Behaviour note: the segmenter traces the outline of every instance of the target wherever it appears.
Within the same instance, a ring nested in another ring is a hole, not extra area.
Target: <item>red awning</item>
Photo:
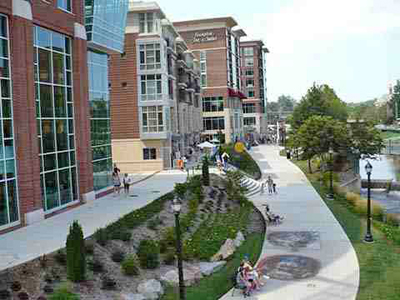
[[[231,97],[239,97],[237,93],[234,89],[230,88],[228,88],[228,96]]]
[[[240,91],[237,92],[239,98],[242,99],[247,99],[246,95]]]

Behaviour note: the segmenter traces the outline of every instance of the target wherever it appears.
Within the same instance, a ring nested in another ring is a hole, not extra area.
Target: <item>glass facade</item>
[[[104,53],[89,50],[88,53],[89,91],[89,99],[91,111],[91,139],[93,166],[94,187],[95,191],[112,185],[112,165],[111,142],[110,111],[108,81],[108,55]]]
[[[9,35],[8,32],[8,20],[6,16],[0,15],[0,98],[1,102],[0,109],[0,229],[4,226],[8,226],[19,221],[19,213],[17,187],[17,179],[15,159],[14,142],[13,117],[13,112],[11,82]]]
[[[124,38],[126,21],[129,1],[127,0],[85,0],[85,23],[88,42],[96,44],[106,48],[118,51],[122,53],[124,46]]]
[[[36,109],[40,165],[41,189],[44,210],[48,212],[63,207],[73,201],[78,199],[77,176],[75,143],[74,116],[73,100],[71,39],[61,34],[40,27],[34,26],[34,66]]]

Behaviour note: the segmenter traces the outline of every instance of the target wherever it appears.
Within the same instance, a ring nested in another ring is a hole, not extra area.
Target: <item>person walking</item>
[[[131,182],[131,179],[129,178],[127,173],[125,173],[125,175],[123,179],[124,191],[125,195],[128,196],[129,194],[129,190]]]
[[[229,156],[225,151],[221,156],[222,160],[223,160],[224,170],[228,169],[227,168],[227,164],[230,157]]]
[[[119,168],[117,166],[115,162],[114,165],[113,172],[117,173],[119,176],[120,171],[121,172]]]
[[[271,194],[273,193],[273,181],[271,177],[272,176],[268,176],[267,182],[268,188],[268,193]]]
[[[113,172],[112,177],[113,184],[114,188],[113,190],[114,194],[114,198],[118,193],[119,196],[120,192],[120,188],[121,184],[120,178],[117,172]]]
[[[276,194],[277,194],[276,185],[275,181],[274,183],[273,181],[273,187],[272,185],[273,189],[273,193]]]

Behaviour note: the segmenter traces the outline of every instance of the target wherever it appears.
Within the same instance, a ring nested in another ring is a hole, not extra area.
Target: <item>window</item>
[[[252,69],[247,69],[245,72],[245,76],[249,77],[253,77],[254,75],[254,70]]]
[[[254,85],[254,79],[246,79],[246,87],[253,87]]]
[[[246,56],[252,56],[254,55],[254,51],[253,47],[247,47],[243,48],[243,55]]]
[[[203,104],[203,112],[212,112],[223,111],[224,109],[224,98],[222,97],[204,97],[202,102]]]
[[[12,89],[10,69],[10,64],[11,58],[9,48],[10,44],[8,30],[8,20],[6,16],[0,14],[0,101],[3,107],[0,111],[0,140],[0,229],[15,225],[19,220],[19,209],[17,191],[17,178],[15,160],[14,144],[13,125],[13,118]]]
[[[254,61],[253,57],[246,57],[245,60],[245,67],[252,67],[254,65]]]
[[[146,107],[141,107],[142,113],[142,132],[145,133],[163,132],[164,131],[163,108],[162,106],[150,106]]]
[[[156,158],[156,149],[154,148],[144,148],[143,151],[143,159],[146,160],[155,160]]]
[[[57,7],[61,9],[65,10],[69,12],[72,12],[72,9],[71,4],[72,0],[57,0]]]
[[[154,75],[142,75],[141,78],[141,101],[163,100],[162,99],[162,76],[161,74],[158,74]]]
[[[252,126],[256,125],[256,118],[254,117],[246,117],[242,120],[244,121],[244,126]]]
[[[139,56],[140,64],[140,70],[149,70],[160,69],[161,67],[161,55],[160,46],[159,42],[154,44],[143,44],[139,45],[139,49],[140,49],[139,53],[140,57]]]
[[[224,130],[225,128],[225,122],[224,117],[204,117],[203,120],[203,126],[204,130]]]
[[[155,27],[155,22],[154,13],[139,13],[139,32],[142,33],[151,33],[155,32],[156,26]]]
[[[256,113],[256,108],[254,103],[244,103],[243,106],[243,113]]]
[[[200,74],[201,72],[200,81],[201,87],[206,87],[207,85],[207,70],[206,55],[206,51],[200,51]]]
[[[255,97],[254,90],[255,89],[247,89],[247,97],[250,98],[254,98]]]
[[[34,75],[36,95],[37,119],[42,197],[45,212],[49,212],[62,208],[69,203],[78,199],[76,167],[73,100],[72,71],[72,58],[71,52],[72,44],[70,38],[61,34],[40,27],[34,26]],[[97,87],[103,85],[100,69],[96,69],[94,77],[89,76],[90,85]],[[103,84],[107,89],[107,83]]]

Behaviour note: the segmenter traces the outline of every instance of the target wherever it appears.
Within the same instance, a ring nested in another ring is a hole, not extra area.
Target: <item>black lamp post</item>
[[[330,188],[329,192],[327,196],[327,199],[332,200],[334,199],[333,186],[333,149],[331,148],[329,148],[330,162]]]
[[[368,199],[367,216],[367,232],[364,238],[364,242],[369,243],[370,243],[374,242],[373,237],[371,231],[371,208],[370,189],[370,178],[372,170],[373,169],[372,166],[368,160],[366,167],[365,165],[365,170],[367,174],[368,178],[368,184],[367,195]]]
[[[178,272],[179,280],[180,300],[185,300],[185,290],[183,273],[182,260],[182,251],[180,225],[179,220],[179,216],[181,209],[181,203],[176,199],[174,199],[172,206],[173,211],[175,216],[176,234],[176,243],[178,262]]]

